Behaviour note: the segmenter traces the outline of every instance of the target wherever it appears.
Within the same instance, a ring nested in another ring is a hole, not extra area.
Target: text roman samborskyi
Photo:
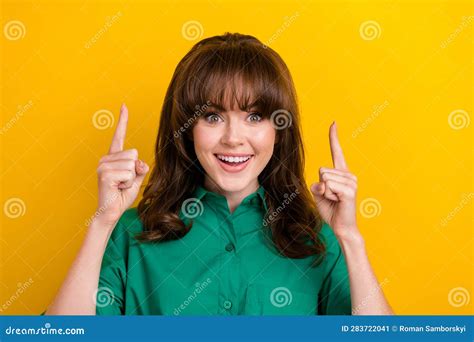
[[[442,326],[444,325],[436,326],[432,326],[428,325],[424,326],[409,326],[399,325],[399,329],[397,329],[401,332],[436,332],[461,333],[461,334],[466,332],[466,326]]]

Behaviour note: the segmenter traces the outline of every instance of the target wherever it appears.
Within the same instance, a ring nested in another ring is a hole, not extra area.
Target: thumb
[[[311,187],[311,191],[315,197],[319,198],[323,197],[325,190],[325,186],[324,182],[319,182],[321,183],[314,183]]]
[[[143,161],[141,160],[137,160],[135,165],[136,173],[135,183],[139,186],[140,186],[149,170],[149,166]]]

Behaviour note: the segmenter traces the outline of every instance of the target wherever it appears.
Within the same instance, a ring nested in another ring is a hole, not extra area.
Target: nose
[[[225,126],[223,135],[222,135],[221,139],[221,143],[230,146],[237,146],[242,144],[243,142],[242,127],[239,127],[238,123],[234,122],[233,123],[231,119]]]

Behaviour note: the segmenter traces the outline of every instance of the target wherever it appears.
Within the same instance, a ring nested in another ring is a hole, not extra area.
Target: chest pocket
[[[247,293],[243,315],[315,315],[317,312],[318,294],[314,293],[297,290],[283,286],[272,286],[260,284],[250,284],[247,289]]]

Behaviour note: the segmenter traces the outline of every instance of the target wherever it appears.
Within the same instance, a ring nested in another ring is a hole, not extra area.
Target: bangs
[[[281,73],[282,67],[270,50],[258,45],[248,45],[243,48],[239,46],[222,45],[217,48],[210,49],[199,52],[190,60],[185,75],[186,79],[185,84],[177,99],[187,115],[191,115],[197,109],[207,105],[211,105],[220,110],[227,111],[234,110],[248,111],[258,110],[265,117],[270,117],[271,113],[278,109],[287,109],[290,104],[288,100],[288,93],[292,91],[287,79]]]

